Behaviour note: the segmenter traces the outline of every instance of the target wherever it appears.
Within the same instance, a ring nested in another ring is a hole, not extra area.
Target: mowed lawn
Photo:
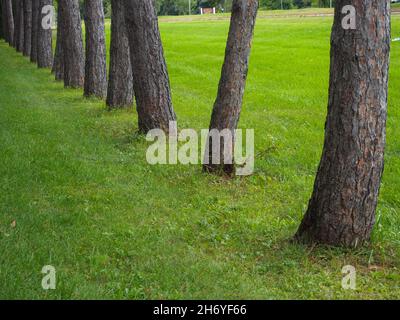
[[[400,117],[400,42],[394,42],[392,47],[386,165],[372,245],[355,251],[322,247],[305,247],[289,242],[306,210],[321,152],[327,103],[329,60],[329,40],[332,17],[270,18],[261,15],[257,22],[240,128],[255,129],[256,147],[256,166],[254,176],[229,180],[203,174],[200,166],[149,166],[146,161],[146,151],[149,144],[137,131],[137,117],[134,110],[107,112],[103,101],[83,99],[81,90],[65,90],[62,84],[54,81],[48,70],[40,70],[4,43],[0,44],[0,299],[91,299],[100,298],[123,299],[303,299],[307,298],[336,299],[400,298],[400,134],[398,125]],[[179,18],[160,18],[160,24],[171,81],[174,105],[181,128],[207,128],[216,94],[229,23],[227,18],[214,21]],[[53,265],[57,271],[57,290],[43,291],[41,270],[44,265]],[[357,269],[357,291],[342,290],[342,268],[351,264]],[[400,36],[400,16],[393,16],[393,38]]]

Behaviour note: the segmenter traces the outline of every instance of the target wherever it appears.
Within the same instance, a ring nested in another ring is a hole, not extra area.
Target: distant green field
[[[349,299],[400,298],[400,134],[398,128],[400,113],[400,42],[393,42],[391,65],[386,165],[378,211],[378,220],[371,246],[355,251],[320,247],[308,248],[290,242],[306,209],[321,152],[327,103],[331,17],[267,18],[261,13],[257,23],[240,128],[255,128],[256,146],[256,171],[252,177],[228,180],[203,174],[199,166],[148,166],[145,155],[148,144],[137,132],[137,117],[133,110],[106,112],[103,101],[83,99],[81,90],[66,90],[45,70],[39,70],[3,42],[0,43],[0,245],[0,298],[89,299],[101,298],[122,299],[254,299]],[[217,89],[229,23],[227,19],[212,21],[197,19],[162,17],[160,25],[171,81],[174,105],[181,128],[207,128]],[[343,265],[354,265],[357,270],[357,291],[345,291],[341,287]],[[53,265],[57,271],[57,291],[44,291],[41,287],[43,265]],[[393,37],[400,36],[400,15],[393,18]]]

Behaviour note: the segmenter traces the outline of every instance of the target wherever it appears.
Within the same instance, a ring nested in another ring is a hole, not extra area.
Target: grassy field
[[[144,158],[148,143],[137,132],[136,115],[133,110],[106,112],[103,101],[83,99],[81,90],[66,90],[45,70],[40,70],[1,41],[0,50],[0,298],[67,299],[109,298],[114,299],[198,299],[202,298],[267,299],[351,299],[400,298],[400,139],[398,125],[400,114],[400,42],[393,42],[392,51],[386,165],[378,211],[378,221],[371,246],[355,251],[321,247],[308,248],[289,242],[306,209],[321,151],[327,100],[331,17],[278,18],[270,19],[260,17],[257,23],[248,81],[240,127],[256,129],[256,171],[250,178],[227,180],[203,174],[198,166],[149,166]],[[226,19],[207,21],[162,18],[160,24],[171,80],[174,106],[179,118],[179,128],[207,128],[217,88],[229,23]],[[357,291],[348,291],[341,289],[342,267],[351,264],[357,268]],[[53,265],[57,271],[57,291],[44,291],[41,286],[43,265]],[[393,18],[393,37],[400,36],[400,16]]]

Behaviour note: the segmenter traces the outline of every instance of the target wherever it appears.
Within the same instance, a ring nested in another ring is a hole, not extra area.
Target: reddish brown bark
[[[343,15],[340,10],[350,2],[346,0],[337,0],[336,4],[334,22],[331,39],[331,62],[328,112],[325,131],[325,144],[315,183],[314,190],[307,212],[296,236],[299,241],[307,243],[319,243],[337,246],[356,247],[369,241],[375,221],[375,215],[384,163],[385,134],[387,111],[389,55],[390,47],[390,5],[389,1],[373,0],[369,1],[359,0],[351,1],[355,8],[357,25],[355,30],[345,30],[342,26]]]

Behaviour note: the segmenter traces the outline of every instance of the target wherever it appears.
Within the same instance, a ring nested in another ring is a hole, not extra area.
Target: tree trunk
[[[58,7],[57,20],[57,36],[55,52],[53,67],[52,71],[55,75],[55,80],[60,81],[64,79],[64,54],[62,42],[63,35],[62,34],[63,27],[62,16],[60,6]]]
[[[6,1],[4,0],[0,0],[1,6],[1,20],[2,36],[4,40],[4,41],[8,42],[7,27],[7,20],[6,5]]]
[[[32,24],[31,45],[31,53],[30,58],[31,62],[36,63],[37,63],[37,59],[38,39],[39,17],[40,13],[39,12],[39,0],[32,0]]]
[[[11,0],[12,6],[12,11],[14,26],[13,31],[13,41],[11,45],[12,46],[15,48],[17,47],[18,31],[17,25],[18,11],[19,4],[18,1],[20,0]]]
[[[3,6],[3,2],[4,1],[0,0],[0,39],[5,39],[4,32],[4,20],[3,15],[4,11]]]
[[[24,43],[23,52],[24,56],[30,56],[31,50],[31,45],[32,25],[32,0],[24,0]]]
[[[11,47],[14,43],[14,22],[13,11],[12,0],[4,0],[6,26],[5,28],[6,32],[7,41]]]
[[[299,241],[307,243],[319,243],[337,246],[356,247],[369,241],[375,221],[375,215],[384,163],[385,138],[387,111],[389,55],[390,47],[390,1],[375,0],[371,1],[355,0],[351,3],[356,8],[357,26],[355,30],[345,30],[341,24],[344,16],[341,12],[342,8],[348,4],[347,0],[336,1],[335,15],[331,39],[331,61],[329,99],[324,148],[308,210],[296,236]]]
[[[51,68],[53,63],[52,40],[52,28],[44,28],[42,24],[42,20],[46,14],[42,13],[43,7],[47,5],[52,5],[53,0],[40,0],[39,5],[38,37],[37,41],[38,45],[37,53],[38,67],[41,68]]]
[[[158,128],[168,132],[170,121],[175,121],[176,117],[172,105],[169,78],[161,41],[157,17],[153,1],[131,0],[124,0],[125,16],[130,48],[133,77],[134,90],[137,106],[139,122],[139,130],[145,134],[152,129]]]
[[[84,86],[84,59],[83,50],[82,31],[79,4],[78,0],[59,0],[59,6],[61,7],[62,25],[62,47],[68,49],[64,50],[64,85],[67,87],[79,88]]]
[[[107,93],[107,76],[106,53],[105,32],[104,17],[103,0],[85,0],[85,16],[86,38],[86,51],[85,76],[84,95],[88,97],[91,96],[95,96],[99,98],[105,98]]]
[[[226,146],[223,138],[218,136],[220,147],[219,161],[215,161],[215,155],[211,147],[213,138],[209,136],[206,152],[209,161],[203,167],[204,171],[209,172],[224,173],[230,175],[234,172],[234,166],[233,161],[235,134],[240,116],[248,69],[251,46],[258,7],[258,0],[234,0],[232,6],[232,11],[229,35],[228,37],[225,55],[225,59],[222,70],[217,97],[213,109],[210,126],[210,131],[215,129],[221,132],[227,128],[230,132],[232,140]]]
[[[24,40],[24,9],[23,0],[18,0],[16,3],[16,10],[17,8],[16,15],[15,32],[14,39],[16,47],[17,52],[23,52]]]
[[[126,29],[124,9],[123,4],[121,0],[112,0],[111,34],[110,57],[110,62],[109,79],[106,105],[111,108],[115,108],[131,106],[133,102],[133,80],[132,69],[130,59],[129,42]]]
[[[19,12],[18,25],[19,30],[18,32],[18,36],[17,51],[22,53],[24,49],[24,36],[25,38],[24,31],[24,0],[19,0],[19,7],[18,14]]]

